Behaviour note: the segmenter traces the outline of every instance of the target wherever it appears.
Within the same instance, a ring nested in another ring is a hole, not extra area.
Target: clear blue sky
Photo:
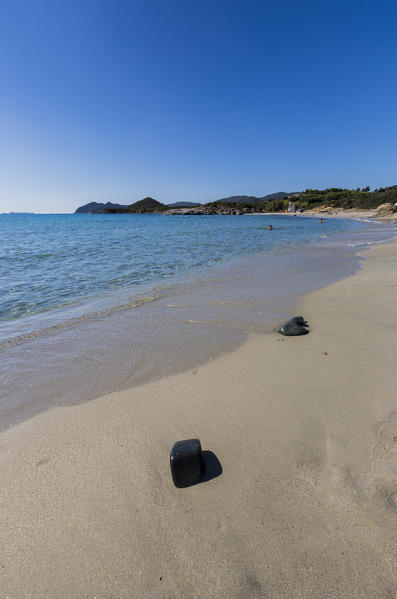
[[[397,184],[397,6],[396,0],[194,0],[0,0],[0,211],[72,212],[79,205],[93,200],[130,203],[149,195],[165,203],[179,200],[208,201],[232,194],[262,195],[277,191],[295,191],[304,188],[383,186]]]

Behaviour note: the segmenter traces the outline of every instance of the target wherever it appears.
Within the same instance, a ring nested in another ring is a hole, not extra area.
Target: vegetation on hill
[[[352,208],[365,210],[377,208],[380,204],[389,203],[393,204],[397,202],[397,185],[389,187],[376,189],[370,192],[370,187],[360,188],[353,190],[338,188],[331,188],[323,190],[317,190],[309,189],[299,194],[296,198],[296,205],[298,209],[310,209],[319,206],[329,206],[335,208],[351,209]],[[285,199],[284,201],[288,205],[289,200]]]
[[[181,201],[169,204],[166,205],[167,208],[193,208],[201,206],[201,204],[200,203],[185,201],[187,202]]]
[[[145,213],[162,212],[167,210],[167,206],[149,197],[147,197],[130,205],[119,208],[111,208],[102,211],[105,213]]]
[[[121,209],[125,206],[109,202],[105,203],[91,202],[87,204],[79,207],[75,211],[76,214],[91,214],[100,213],[105,210],[114,209]]]
[[[284,198],[295,195],[295,192],[274,192],[276,193],[269,194],[265,196],[260,197],[243,195],[239,195],[222,198],[214,202],[210,203],[212,205],[216,204],[220,205],[224,205],[235,204],[243,206],[248,206],[257,205],[268,201],[277,199]]]
[[[323,190],[319,190],[307,189],[306,191],[269,200],[262,198],[255,202],[251,202],[246,195],[246,200],[235,203],[228,202],[227,199],[213,202],[210,205],[217,208],[232,208],[245,211],[254,210],[258,212],[282,212],[287,210],[290,202],[292,201],[298,210],[309,210],[321,207],[327,207],[349,209],[359,209],[364,210],[373,209],[384,203],[391,203],[393,204],[397,202],[397,186],[376,189],[371,192],[369,187],[359,188],[353,190],[338,188],[330,188]]]
[[[389,203],[393,205],[397,202],[397,185],[389,187],[381,188],[371,191],[370,187],[358,188],[353,190],[338,188],[329,188],[324,190],[308,189],[299,193],[289,193],[279,192],[258,198],[254,196],[233,196],[203,205],[187,202],[181,202],[171,205],[165,205],[149,197],[127,206],[109,203],[101,204],[93,202],[77,209],[77,213],[87,212],[96,213],[161,213],[176,207],[198,207],[198,213],[207,214],[261,212],[283,212],[287,210],[290,202],[294,203],[297,210],[310,210],[323,207],[366,210],[374,209],[383,204]]]

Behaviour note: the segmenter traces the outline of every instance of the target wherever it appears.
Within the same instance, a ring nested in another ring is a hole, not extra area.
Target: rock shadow
[[[211,480],[220,476],[223,471],[222,466],[216,455],[211,451],[206,450],[202,452],[202,456],[204,467],[204,474],[200,482],[200,483],[207,482]]]

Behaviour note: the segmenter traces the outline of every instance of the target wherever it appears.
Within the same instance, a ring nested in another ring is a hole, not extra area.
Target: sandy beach
[[[397,594],[397,376],[395,365],[397,320],[395,309],[397,240],[371,250],[361,272],[304,297],[297,309],[313,326],[309,336],[287,339],[275,333],[251,336],[242,347],[199,368],[77,406],[52,409],[0,434],[0,597],[16,598],[201,598],[233,599],[250,598],[395,598]],[[173,487],[169,467],[169,453],[174,441],[199,436],[204,450],[214,451],[224,470],[220,476],[184,490]]]
[[[332,211],[328,211],[319,208],[311,210],[306,210],[302,213],[298,213],[292,212],[293,213],[284,212],[282,216],[299,217],[311,217],[322,218],[323,220],[331,218],[350,218],[358,220],[367,219],[375,220],[381,222],[395,222],[397,219],[397,213],[384,215],[379,215],[375,209],[364,210],[354,209],[348,209],[336,208]],[[276,213],[268,212],[256,212],[247,215],[249,216],[258,215],[272,216]]]

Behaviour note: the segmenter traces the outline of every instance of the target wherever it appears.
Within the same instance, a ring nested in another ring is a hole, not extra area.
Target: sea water
[[[335,218],[329,219],[275,215],[214,216],[118,215],[17,215],[0,215],[0,427],[7,426],[51,406],[78,402],[197,365],[237,346],[251,330],[269,331],[275,323],[290,315],[297,296],[354,273],[361,265],[358,251],[388,240],[396,234],[394,225]]]

